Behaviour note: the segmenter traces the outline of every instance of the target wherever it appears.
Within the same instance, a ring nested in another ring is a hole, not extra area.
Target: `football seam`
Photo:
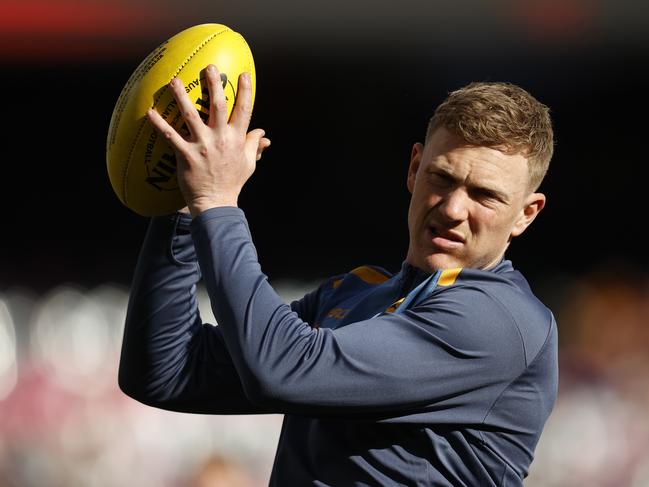
[[[139,140],[142,131],[146,123],[146,116],[145,116],[138,129],[135,137],[128,154],[127,161],[122,176],[122,181],[124,198],[124,202],[128,207],[128,191],[127,187],[128,173],[131,165],[133,152]],[[185,60],[176,71],[172,78],[178,76],[182,70],[195,55],[212,40],[222,34],[232,30],[226,27],[225,29],[213,34],[202,42]],[[165,85],[158,96],[154,100],[153,107],[155,107],[162,96],[168,88],[168,85]],[[236,33],[241,37],[241,34]]]

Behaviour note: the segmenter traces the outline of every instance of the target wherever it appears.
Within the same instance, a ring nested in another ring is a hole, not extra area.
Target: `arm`
[[[202,323],[198,310],[196,285],[201,276],[189,230],[189,216],[179,214],[152,219],[141,250],[132,285],[123,341],[119,372],[119,386],[126,394],[146,404],[166,409],[199,413],[259,413],[261,409],[251,404],[243,392],[239,378],[223,341],[220,328]]]
[[[336,329],[313,329],[279,298],[261,271],[243,212],[237,208],[216,208],[200,214],[191,224],[194,241],[217,321],[222,323],[222,333],[247,396],[261,407],[297,414],[332,414],[350,416],[362,413],[392,416],[438,411],[442,414],[470,414],[466,421],[481,421],[489,407],[502,391],[525,367],[522,345],[511,316],[479,287],[445,291],[434,296],[420,306],[402,314],[385,314]]]
[[[119,384],[125,393],[147,404],[163,408],[189,412],[230,413],[261,412],[260,408],[250,403],[244,393],[219,329],[202,324],[197,308],[195,286],[200,276],[189,234],[175,235],[171,240],[170,220],[153,219],[139,258],[129,304],[120,365]],[[190,132],[190,145],[196,158],[187,158],[185,153],[179,153],[178,145],[187,142],[152,109],[148,113],[150,121],[176,149],[178,165],[178,182],[190,210],[194,215],[200,205],[216,203],[209,197],[216,194],[219,203],[227,203],[238,195],[238,190],[218,184],[249,177],[260,154],[270,143],[261,130],[245,135],[245,128],[249,121],[252,102],[250,79],[241,76],[239,82],[243,96],[238,96],[233,115],[236,127],[226,132],[243,133],[243,137],[236,137],[235,158],[222,158],[221,162],[234,172],[234,177],[222,176],[216,171],[208,177],[188,166],[216,150],[220,155],[227,144],[212,144],[209,151],[202,139],[209,132],[177,78],[169,86],[176,97]],[[209,124],[211,128],[227,126],[227,107],[219,75],[213,66],[206,73],[212,102]]]

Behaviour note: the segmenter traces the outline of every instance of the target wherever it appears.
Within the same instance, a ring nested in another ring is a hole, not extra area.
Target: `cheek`
[[[494,236],[501,232],[501,228],[503,225],[501,218],[497,211],[480,206],[473,209],[472,216],[473,216],[470,220],[471,230],[474,235],[485,237]]]
[[[408,224],[410,229],[414,231],[417,230],[423,217],[425,214],[424,206],[421,200],[417,199],[413,197],[410,202],[408,213]]]
[[[494,243],[501,243],[505,242],[509,239],[513,226],[513,218],[508,214],[505,215],[501,212],[488,209],[483,209],[479,214],[479,218],[476,218],[474,232],[480,235],[487,240]]]
[[[411,196],[409,208],[409,212],[410,218],[418,219],[423,210],[426,206],[425,198],[422,197],[422,193],[416,185],[415,188]]]
[[[412,195],[412,201],[416,208],[422,213],[426,213],[440,202],[442,196],[430,190],[429,186],[425,183],[419,182],[417,186],[415,186],[415,190]]]

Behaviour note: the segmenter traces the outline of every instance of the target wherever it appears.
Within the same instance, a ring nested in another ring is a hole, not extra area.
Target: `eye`
[[[494,192],[487,189],[477,188],[471,191],[473,199],[474,199],[483,205],[488,207],[492,207],[503,202],[500,196]]]
[[[438,173],[429,173],[429,181],[436,186],[441,187],[450,187],[455,181],[449,176],[444,174]]]

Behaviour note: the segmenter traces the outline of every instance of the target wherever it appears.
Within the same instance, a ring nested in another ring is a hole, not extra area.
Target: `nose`
[[[470,202],[470,199],[467,193],[461,188],[455,188],[444,196],[438,205],[438,209],[441,215],[450,223],[462,222],[468,218],[468,206]]]

